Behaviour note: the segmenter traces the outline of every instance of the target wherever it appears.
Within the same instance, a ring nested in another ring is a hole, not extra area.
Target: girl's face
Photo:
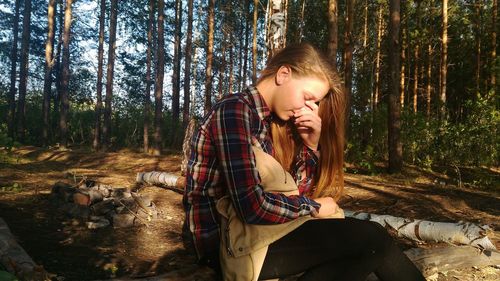
[[[289,68],[283,72],[282,67],[278,72],[276,78],[276,83],[279,85],[273,96],[272,106],[271,110],[283,121],[288,121],[297,112],[301,110],[312,110],[311,104],[318,102],[326,96],[329,90],[329,83],[325,80],[314,76],[298,77],[294,77]]]

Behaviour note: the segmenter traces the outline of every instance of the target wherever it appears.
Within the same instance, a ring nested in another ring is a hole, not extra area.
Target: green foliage
[[[463,121],[455,123],[449,122],[441,122],[435,119],[427,120],[423,115],[406,112],[403,115],[403,122],[402,135],[404,147],[404,155],[407,162],[430,168],[433,164],[453,164],[457,165],[492,166],[499,165],[500,137],[499,138],[500,122],[500,112],[491,103],[488,98],[478,97],[476,101],[468,101],[464,106],[467,115]]]
[[[23,188],[21,184],[17,183],[13,183],[12,185],[2,186],[0,186],[0,191],[5,192],[7,191],[12,192],[19,192],[23,190]]]

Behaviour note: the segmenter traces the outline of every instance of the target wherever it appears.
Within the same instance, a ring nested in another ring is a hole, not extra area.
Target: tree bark
[[[175,20],[174,43],[174,53],[173,64],[172,87],[172,113],[173,123],[176,127],[179,121],[180,109],[180,75],[181,45],[181,41],[182,33],[181,35],[182,17],[182,0],[175,0]]]
[[[229,71],[228,92],[229,94],[233,92],[232,87],[233,87],[234,75],[233,77],[234,67],[234,49],[236,44],[234,42],[234,22],[231,17],[228,18],[230,18],[228,26],[229,40],[230,44],[229,45]],[[228,10],[228,15],[232,15],[233,12],[232,1],[230,1],[229,0],[227,12]]]
[[[110,144],[111,134],[111,129],[112,121],[111,123],[112,107],[113,89],[114,67],[115,58],[116,40],[117,15],[118,13],[118,0],[111,0],[110,24],[109,31],[109,40],[108,57],[106,79],[106,90],[105,105],[104,114],[103,139],[103,147],[105,150],[109,148]]]
[[[57,1],[59,5],[58,26],[59,26],[56,55],[55,70],[55,82],[56,90],[54,95],[53,108],[53,125],[54,139],[59,139],[60,135],[61,136],[59,123],[60,119],[60,113],[62,90],[61,84],[62,76],[62,62],[61,64],[62,56],[63,35],[64,31],[64,18],[65,14],[64,9],[64,4],[62,0]]]
[[[414,62],[413,85],[413,112],[417,114],[418,106],[418,89],[419,77],[420,55],[420,34],[415,38],[414,51]],[[419,0],[417,3],[416,13],[417,19],[417,32],[421,32],[421,15],[420,17],[421,11],[421,1]]]
[[[144,98],[144,115],[143,138],[143,149],[144,153],[149,153],[149,136],[150,120],[151,102],[150,98],[152,77],[151,76],[151,71],[153,40],[152,35],[153,31],[154,19],[154,0],[149,0],[148,15],[148,28],[147,39],[146,62],[146,86]]]
[[[337,59],[338,37],[338,14],[337,10],[338,10],[337,0],[329,0],[328,9],[328,26],[329,34],[328,49],[327,53],[329,57],[332,61],[335,66],[337,66]]]
[[[24,6],[23,19],[23,27],[21,49],[20,81],[19,82],[19,92],[17,112],[17,139],[24,142],[25,132],[25,101],[27,89],[27,84],[29,68],[29,57],[30,39],[31,5],[31,0],[25,0]]]
[[[157,53],[157,65],[155,87],[155,129],[154,138],[155,146],[153,152],[154,155],[160,155],[162,150],[162,140],[163,100],[163,89],[164,69],[165,61],[164,38],[164,0],[159,0],[158,5],[158,20]]]
[[[432,79],[432,51],[433,53],[432,47],[430,41],[428,44],[428,51],[427,72],[427,76],[426,97],[426,118],[429,120],[431,116],[431,95],[432,85],[431,87]]]
[[[54,47],[54,26],[55,16],[56,0],[49,0],[48,7],[48,28],[47,39],[45,47],[45,65],[44,88],[43,96],[42,115],[43,124],[42,133],[42,138],[43,146],[48,146],[49,122],[50,103],[50,99],[52,80],[52,69],[54,65],[53,51]]]
[[[346,24],[344,40],[345,63],[344,74],[345,85],[346,93],[346,97],[348,104],[350,103],[352,90],[352,65],[354,42],[353,34],[354,16],[354,12],[355,0],[351,0],[346,2]],[[349,115],[349,109],[346,113]],[[349,119],[347,115],[346,121]]]
[[[496,95],[496,77],[498,74],[498,70],[496,70],[496,65],[497,65],[496,61],[497,57],[496,53],[497,43],[497,21],[498,5],[497,0],[493,0],[492,9],[492,41],[491,62],[492,64],[490,68],[491,75],[490,80],[490,91],[494,99]]]
[[[389,105],[388,132],[389,162],[388,169],[390,173],[397,173],[401,172],[403,164],[402,153],[402,143],[400,137],[401,123],[400,116],[399,91],[400,76],[399,78],[400,64],[399,58],[400,54],[400,46],[399,42],[400,32],[400,0],[390,0],[390,14],[389,37],[389,58],[390,62]]]
[[[184,91],[183,114],[183,120],[184,128],[188,124],[190,113],[190,77],[191,73],[192,45],[193,13],[193,0],[188,0],[188,22],[186,39],[185,52],[185,57],[184,80]]]
[[[441,37],[442,44],[441,54],[440,79],[441,80],[440,87],[440,116],[443,121],[446,117],[446,99],[447,69],[447,43],[448,37],[447,39],[448,16],[448,0],[442,0],[442,39]]]
[[[401,60],[400,81],[400,102],[401,108],[404,108],[405,102],[405,67],[407,63],[406,52],[408,42],[408,38],[407,29],[403,27],[402,36],[402,41]],[[407,14],[406,17],[403,17],[404,22],[403,26],[407,25],[408,18]]]
[[[69,85],[70,73],[69,67],[70,59],[70,52],[69,48],[72,16],[72,0],[66,0],[65,14],[64,19],[63,44],[62,51],[62,67],[61,90],[61,101],[60,120],[59,124],[60,130],[60,145],[62,149],[66,148],[68,144],[67,142],[68,124],[67,120],[69,107],[68,86]]]
[[[241,91],[245,87],[247,82],[248,66],[248,46],[249,29],[249,25],[250,19],[249,21],[250,13],[250,0],[245,0],[246,6],[246,11],[245,15],[246,15],[244,23],[245,25],[245,38],[243,50],[242,50],[244,54],[243,59],[243,66],[242,73],[243,71],[242,77],[243,77],[241,81]]]
[[[254,0],[253,21],[253,33],[252,54],[252,82],[255,86],[257,79],[257,30],[258,14],[258,10],[259,0]]]
[[[213,56],[213,49],[214,27],[214,18],[215,0],[209,0],[208,13],[207,17],[208,29],[208,43],[207,47],[206,68],[205,93],[204,111],[205,115],[211,109],[212,103],[211,103],[213,76],[212,70]]]
[[[105,0],[100,0],[99,32],[98,55],[98,63],[97,86],[96,92],[97,97],[95,109],[95,120],[93,146],[93,150],[99,150],[101,143],[101,130],[102,92],[103,61],[104,47],[104,33],[105,19],[106,7]]]
[[[383,26],[382,17],[383,8],[382,4],[379,4],[378,13],[377,33],[376,52],[375,71],[375,75],[374,88],[371,100],[371,107],[373,113],[377,108],[379,100],[380,82],[380,78],[381,44],[383,30]],[[395,50],[390,50],[393,51]]]
[[[476,59],[475,74],[476,90],[476,94],[479,95],[480,94],[481,72],[481,19],[482,15],[481,10],[481,0],[476,0],[474,5],[475,7],[475,43]]]
[[[15,135],[15,109],[16,105],[15,101],[16,89],[16,76],[17,64],[18,54],[17,56],[18,46],[19,19],[20,9],[20,0],[16,0],[15,3],[13,23],[13,41],[10,56],[11,63],[10,76],[10,85],[8,99],[8,103],[9,109],[7,117],[8,129],[8,135],[13,139]]]

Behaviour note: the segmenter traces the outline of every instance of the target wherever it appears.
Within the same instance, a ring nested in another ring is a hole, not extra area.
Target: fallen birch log
[[[172,174],[170,173],[153,171],[151,172],[138,173],[136,179],[136,183],[145,183],[155,185],[163,185],[168,187],[180,189],[184,190],[185,185],[186,181],[185,177]]]
[[[0,262],[7,271],[15,275],[22,280],[49,280],[48,273],[44,270],[42,266],[37,265],[25,251],[16,241],[5,221],[0,217]]]
[[[436,222],[414,219],[404,218],[387,215],[381,215],[365,213],[360,213],[347,210],[344,210],[346,217],[351,217],[363,220],[369,220],[378,223],[387,228],[390,228],[396,231],[398,236],[407,238],[419,242],[443,242],[462,245],[469,245],[481,249],[494,251],[498,250],[488,237],[494,231],[487,225],[480,226],[472,223],[464,222],[453,223],[441,222]]]
[[[456,223],[436,222],[414,219],[404,218],[387,215],[380,215],[344,210],[346,217],[351,217],[363,220],[368,220],[376,222],[383,226],[394,229],[400,237],[404,237],[419,242],[443,242],[461,245],[470,245],[481,249],[497,251],[495,246],[488,237],[494,231],[487,225],[480,226],[472,223],[460,222]],[[156,185],[164,185],[169,187],[180,188],[184,189],[185,181],[185,177],[163,172],[146,172],[144,173],[138,173],[136,179],[138,183],[146,183]]]

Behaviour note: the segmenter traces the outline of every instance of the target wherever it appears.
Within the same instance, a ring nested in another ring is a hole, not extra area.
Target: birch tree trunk
[[[60,121],[59,125],[60,129],[60,145],[63,149],[67,147],[67,133],[68,125],[67,118],[69,107],[68,87],[69,83],[70,75],[69,65],[70,61],[70,52],[69,48],[72,16],[72,4],[73,0],[66,0],[65,12],[64,21],[63,42],[62,53],[62,67],[61,90],[61,100]]]
[[[329,34],[328,49],[327,53],[329,57],[332,61],[335,66],[337,66],[337,58],[338,36],[338,14],[337,10],[338,10],[337,0],[329,0],[328,5],[328,22]]]
[[[173,64],[172,87],[172,115],[174,126],[178,126],[177,125],[179,121],[180,109],[180,75],[181,45],[181,41],[182,33],[181,35],[182,17],[182,0],[175,0],[175,20],[174,43],[174,53]]]
[[[154,0],[149,0],[148,13],[148,25],[146,59],[146,86],[144,98],[144,115],[143,138],[143,149],[144,153],[149,153],[150,144],[149,137],[150,126],[151,120],[150,121],[151,111],[151,102],[150,97],[152,80],[151,69],[152,59],[153,37],[154,13]]]
[[[190,94],[191,96],[190,89],[191,68],[192,50],[192,40],[193,18],[193,0],[188,0],[188,20],[187,18],[188,24],[186,34],[185,56],[184,79],[184,88],[183,111],[183,122],[185,128],[189,122],[190,110]]]
[[[48,146],[49,124],[50,100],[52,81],[52,69],[54,65],[53,51],[54,47],[54,36],[55,16],[56,0],[49,0],[48,7],[48,26],[47,39],[45,47],[45,65],[44,88],[43,96],[42,113],[43,126],[42,131],[42,138],[43,146]]]
[[[99,150],[101,143],[101,129],[102,101],[102,84],[104,53],[104,29],[105,23],[106,5],[105,0],[100,0],[99,32],[98,54],[97,85],[96,94],[95,119],[93,146],[93,150]]]
[[[165,61],[164,38],[164,0],[159,0],[158,5],[158,14],[157,43],[157,66],[155,78],[155,116],[154,123],[155,128],[154,137],[154,141],[155,143],[153,153],[155,155],[160,155],[162,150],[162,132],[163,98],[163,89],[164,69]]]
[[[207,47],[206,68],[205,93],[204,113],[206,114],[210,110],[212,105],[211,101],[212,91],[212,82],[213,76],[212,72],[213,54],[214,25],[214,18],[215,0],[209,0],[208,13],[207,17],[208,29],[208,43]]]
[[[20,0],[16,0],[15,2],[13,22],[13,41],[11,50],[10,55],[11,64],[10,75],[10,85],[9,90],[8,101],[9,109],[7,117],[8,129],[8,133],[11,138],[14,138],[15,133],[15,111],[16,103],[15,105],[16,85],[16,76],[18,53],[17,55],[18,47],[19,17],[20,11]]]
[[[112,107],[113,89],[114,67],[115,58],[116,40],[117,15],[118,11],[118,0],[111,0],[110,26],[109,29],[109,42],[108,57],[106,79],[106,90],[105,105],[104,116],[103,139],[103,148],[108,149],[110,145],[111,133],[111,129],[112,121],[111,123]]]
[[[403,163],[402,154],[402,143],[400,137],[401,126],[399,97],[399,79],[400,63],[399,59],[400,53],[399,36],[400,38],[400,0],[390,0],[390,7],[389,44],[390,75],[389,98],[388,138],[389,156],[389,164],[388,169],[390,173],[397,173],[401,171]]]
[[[442,0],[442,37],[441,39],[442,43],[441,56],[440,77],[441,82],[440,85],[440,115],[441,119],[446,119],[446,95],[447,73],[447,43],[448,37],[447,39],[448,16],[448,0]]]
[[[268,53],[268,57],[272,57],[276,51],[280,49],[285,47],[286,43],[286,17],[287,12],[285,6],[285,0],[274,0],[269,2],[268,3],[268,9],[266,17],[268,24],[266,39]]]
[[[27,89],[27,84],[29,68],[29,59],[30,39],[31,31],[30,33],[31,11],[31,0],[25,0],[24,6],[23,19],[23,27],[21,49],[20,81],[19,82],[19,93],[17,106],[17,139],[24,142],[25,132],[25,101]]]

